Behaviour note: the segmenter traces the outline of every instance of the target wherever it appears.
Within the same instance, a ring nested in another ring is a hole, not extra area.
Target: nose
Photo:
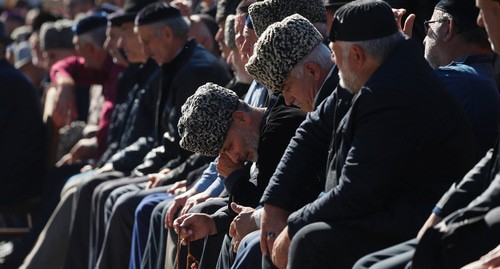
[[[484,29],[484,24],[482,16],[483,16],[482,13],[481,9],[478,14],[477,20],[477,24],[479,27],[483,27]]]

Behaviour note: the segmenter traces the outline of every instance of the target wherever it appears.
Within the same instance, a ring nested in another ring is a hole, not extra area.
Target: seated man
[[[39,176],[44,174],[44,146],[45,142],[39,98],[34,88],[25,76],[8,63],[4,56],[8,38],[3,22],[0,22],[0,80],[3,84],[0,88],[0,123],[2,127],[0,133],[0,177],[2,186],[0,190],[0,204],[14,203],[23,201],[39,194],[43,182]]]
[[[355,94],[351,107],[335,130],[324,128],[323,123],[330,117],[335,105],[329,98],[310,114],[297,131],[261,200],[264,206],[261,222],[261,251],[280,267],[299,268],[351,268],[354,262],[365,253],[412,237],[422,223],[424,214],[438,197],[453,181],[462,176],[476,161],[475,143],[471,129],[462,111],[418,52],[418,48],[399,31],[391,8],[385,2],[360,0],[345,5],[336,12],[330,37],[340,78],[340,85]],[[319,169],[324,154],[328,154],[325,194],[289,216],[296,195],[304,184],[303,177]]]
[[[220,155],[217,167],[219,174],[225,177],[224,183],[230,195],[230,201],[242,205],[255,207],[289,141],[304,118],[304,112],[297,109],[284,106],[283,97],[271,101],[271,105],[266,109],[249,106],[244,102],[239,100],[235,93],[222,87],[212,84],[206,84],[198,89],[196,93],[187,100],[182,110],[183,114],[178,125],[182,139],[180,143],[185,149],[210,156]],[[235,215],[228,207],[224,207],[212,215],[191,213],[181,216],[174,221],[173,226],[180,237],[191,240],[197,240],[213,234],[228,232],[230,223]],[[258,172],[250,174],[249,167],[244,166],[245,161],[255,161]]]

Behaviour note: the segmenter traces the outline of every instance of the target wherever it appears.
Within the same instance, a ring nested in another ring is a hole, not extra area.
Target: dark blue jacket
[[[37,194],[40,190],[43,182],[44,166],[44,151],[46,142],[41,113],[40,100],[35,89],[25,76],[13,67],[5,60],[1,58],[0,63],[0,175],[0,203],[15,202],[21,201]]]

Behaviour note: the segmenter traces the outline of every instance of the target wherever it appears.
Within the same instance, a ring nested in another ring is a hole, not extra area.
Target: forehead
[[[154,36],[154,30],[152,26],[148,25],[142,25],[135,28],[137,30],[136,32],[140,35],[142,39],[147,38],[152,38],[150,37]]]

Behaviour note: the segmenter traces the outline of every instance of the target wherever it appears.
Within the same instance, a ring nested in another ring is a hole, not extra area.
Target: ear
[[[250,124],[251,120],[249,116],[246,112],[240,110],[236,110],[238,111],[233,112],[233,117],[232,115],[233,120],[233,124],[236,124],[237,126],[248,125]]]
[[[164,37],[167,41],[168,42],[170,43],[173,38],[173,33],[171,27],[165,26],[167,27],[163,27],[163,33]]]
[[[320,78],[320,68],[318,64],[311,62],[307,62],[304,66],[304,74],[305,72],[309,73],[317,82]]]
[[[349,59],[351,68],[355,68],[355,70],[359,70],[360,69],[364,66],[367,61],[367,56],[364,50],[359,46],[355,44],[351,46],[349,55]]]
[[[444,32],[442,40],[445,42],[448,42],[454,38],[458,30],[455,23],[454,22],[453,18],[451,18],[447,21],[446,22],[448,27],[446,27],[446,32]]]

